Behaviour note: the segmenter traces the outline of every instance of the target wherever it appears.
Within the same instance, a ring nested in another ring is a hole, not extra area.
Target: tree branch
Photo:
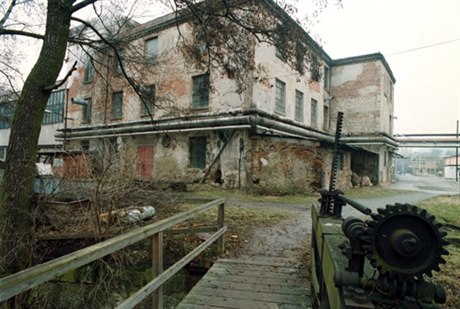
[[[34,38],[43,40],[44,39],[44,35],[31,32],[24,31],[11,29],[0,29],[0,35],[19,35]]]
[[[66,75],[61,81],[54,85],[50,86],[44,88],[45,91],[50,92],[55,89],[57,89],[64,84],[71,75],[76,69],[77,61],[75,61],[71,68]]]
[[[76,4],[72,7],[71,12],[72,14],[85,7],[98,1],[99,0],[85,0],[81,2]]]
[[[3,27],[5,23],[8,19],[13,9],[16,4],[16,0],[12,0],[9,7],[8,8],[4,16],[0,21],[0,29],[3,28]]]

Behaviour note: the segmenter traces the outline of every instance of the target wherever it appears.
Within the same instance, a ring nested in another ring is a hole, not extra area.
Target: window
[[[276,79],[275,82],[275,112],[281,113],[285,114],[286,91],[286,84],[280,80]]]
[[[122,118],[122,114],[123,98],[123,92],[115,92],[117,93],[113,93],[112,100],[112,104],[111,109],[112,119],[118,119]]]
[[[305,71],[305,67],[304,63],[305,55],[307,51],[306,47],[305,46],[302,42],[298,41],[296,45],[296,58],[295,67],[298,72],[302,75],[304,75]]]
[[[122,74],[122,65],[120,62],[121,60],[122,64],[124,61],[125,53],[124,49],[120,49],[116,51],[114,57],[115,65],[115,69],[116,73],[121,74]],[[118,52],[118,57],[117,55]]]
[[[330,71],[329,67],[325,66],[324,67],[324,81],[323,79],[324,85],[324,89],[329,90],[330,88]]]
[[[328,131],[329,129],[329,107],[326,105],[324,105],[323,110],[323,130]]]
[[[206,166],[206,158],[207,138],[205,137],[192,137],[194,138],[190,138],[189,143],[190,165],[190,167],[204,169]]]
[[[82,105],[82,123],[91,123],[91,114],[92,104],[92,100],[91,98],[87,98],[84,100],[88,102],[88,104],[86,105]]]
[[[299,121],[303,121],[303,100],[304,96],[303,93],[297,90],[296,89],[295,98],[295,120]]]
[[[91,58],[89,58],[85,66],[84,78],[84,82],[87,83],[93,81],[94,73],[94,66]]]
[[[208,107],[209,103],[209,74],[204,74],[197,76],[193,77],[193,90],[192,107],[196,109],[204,108]]]
[[[145,43],[145,55],[147,62],[152,63],[154,63],[155,62],[158,55],[158,38],[151,38],[153,39],[146,40]]]
[[[7,147],[3,146],[1,147],[0,148],[0,160],[5,161],[6,159],[6,157]]]
[[[145,116],[152,115],[154,112],[155,98],[155,87],[154,85],[150,85],[148,86],[142,87],[140,92],[141,98],[141,116]]]
[[[0,129],[7,129],[11,127],[12,121],[14,114],[15,110],[16,102],[1,102],[0,105]]]
[[[312,55],[311,58],[310,69],[311,67],[311,79],[315,81],[319,81],[320,80],[320,76],[318,58],[314,55]]]
[[[317,127],[317,121],[318,123],[317,114],[317,101],[315,99],[311,99],[311,124],[313,127]]]
[[[51,124],[63,122],[64,116],[65,90],[57,90],[59,91],[52,92],[48,100],[44,116],[42,123],[45,124]]]
[[[285,27],[282,25],[278,25],[276,29],[275,44],[275,56],[284,61],[287,61],[287,51],[286,47],[288,43],[287,40],[287,36],[285,31]]]

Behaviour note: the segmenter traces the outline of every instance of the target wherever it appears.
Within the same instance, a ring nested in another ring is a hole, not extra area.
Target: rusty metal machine
[[[436,222],[434,217],[422,209],[412,205],[404,204],[389,205],[374,212],[369,208],[347,197],[336,189],[336,174],[340,149],[340,139],[344,113],[339,113],[337,123],[334,156],[329,190],[321,191],[320,205],[315,205],[312,209],[312,248],[311,257],[312,279],[312,293],[315,308],[441,308],[439,304],[445,303],[446,296],[443,288],[427,280],[431,276],[433,271],[439,271],[439,265],[445,263],[442,256],[449,253],[444,249],[447,244],[442,226]],[[356,217],[342,218],[342,210],[347,204],[367,216],[366,220]]]

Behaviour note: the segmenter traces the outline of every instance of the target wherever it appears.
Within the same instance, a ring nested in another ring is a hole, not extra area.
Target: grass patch
[[[283,196],[271,195],[258,195],[251,193],[247,193],[240,191],[234,190],[230,190],[215,189],[211,190],[203,190],[188,192],[187,196],[190,196],[196,198],[208,198],[223,197],[230,200],[235,200],[249,202],[263,202],[280,203],[295,204],[310,203],[317,200],[320,196],[319,194],[309,195],[287,195]]]
[[[362,187],[354,188],[344,194],[348,197],[356,199],[367,198],[373,198],[390,196],[403,194],[408,193],[414,191],[400,190],[392,189],[384,187],[374,186],[376,187]]]
[[[447,294],[447,301],[443,308],[460,308],[460,300],[459,296],[460,286],[460,196],[442,196],[431,199],[425,201],[420,204],[420,207],[424,208],[431,214],[435,215],[438,222],[445,224],[445,227],[448,234],[446,237],[450,244],[446,247],[450,254],[444,257],[447,262],[445,265],[441,265],[441,271],[434,274],[433,279],[434,282],[444,287]]]

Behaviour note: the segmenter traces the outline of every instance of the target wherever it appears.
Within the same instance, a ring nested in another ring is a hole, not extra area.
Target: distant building
[[[434,176],[442,176],[444,173],[444,163],[442,158],[438,157],[429,157],[419,156],[412,159],[412,169],[414,175],[427,176],[429,175]]]
[[[457,163],[460,164],[460,155],[456,158],[455,154],[454,156],[449,156],[444,158],[444,178],[449,179],[456,179],[456,168],[458,173],[457,179],[459,176],[460,178],[460,167],[456,166]]]

